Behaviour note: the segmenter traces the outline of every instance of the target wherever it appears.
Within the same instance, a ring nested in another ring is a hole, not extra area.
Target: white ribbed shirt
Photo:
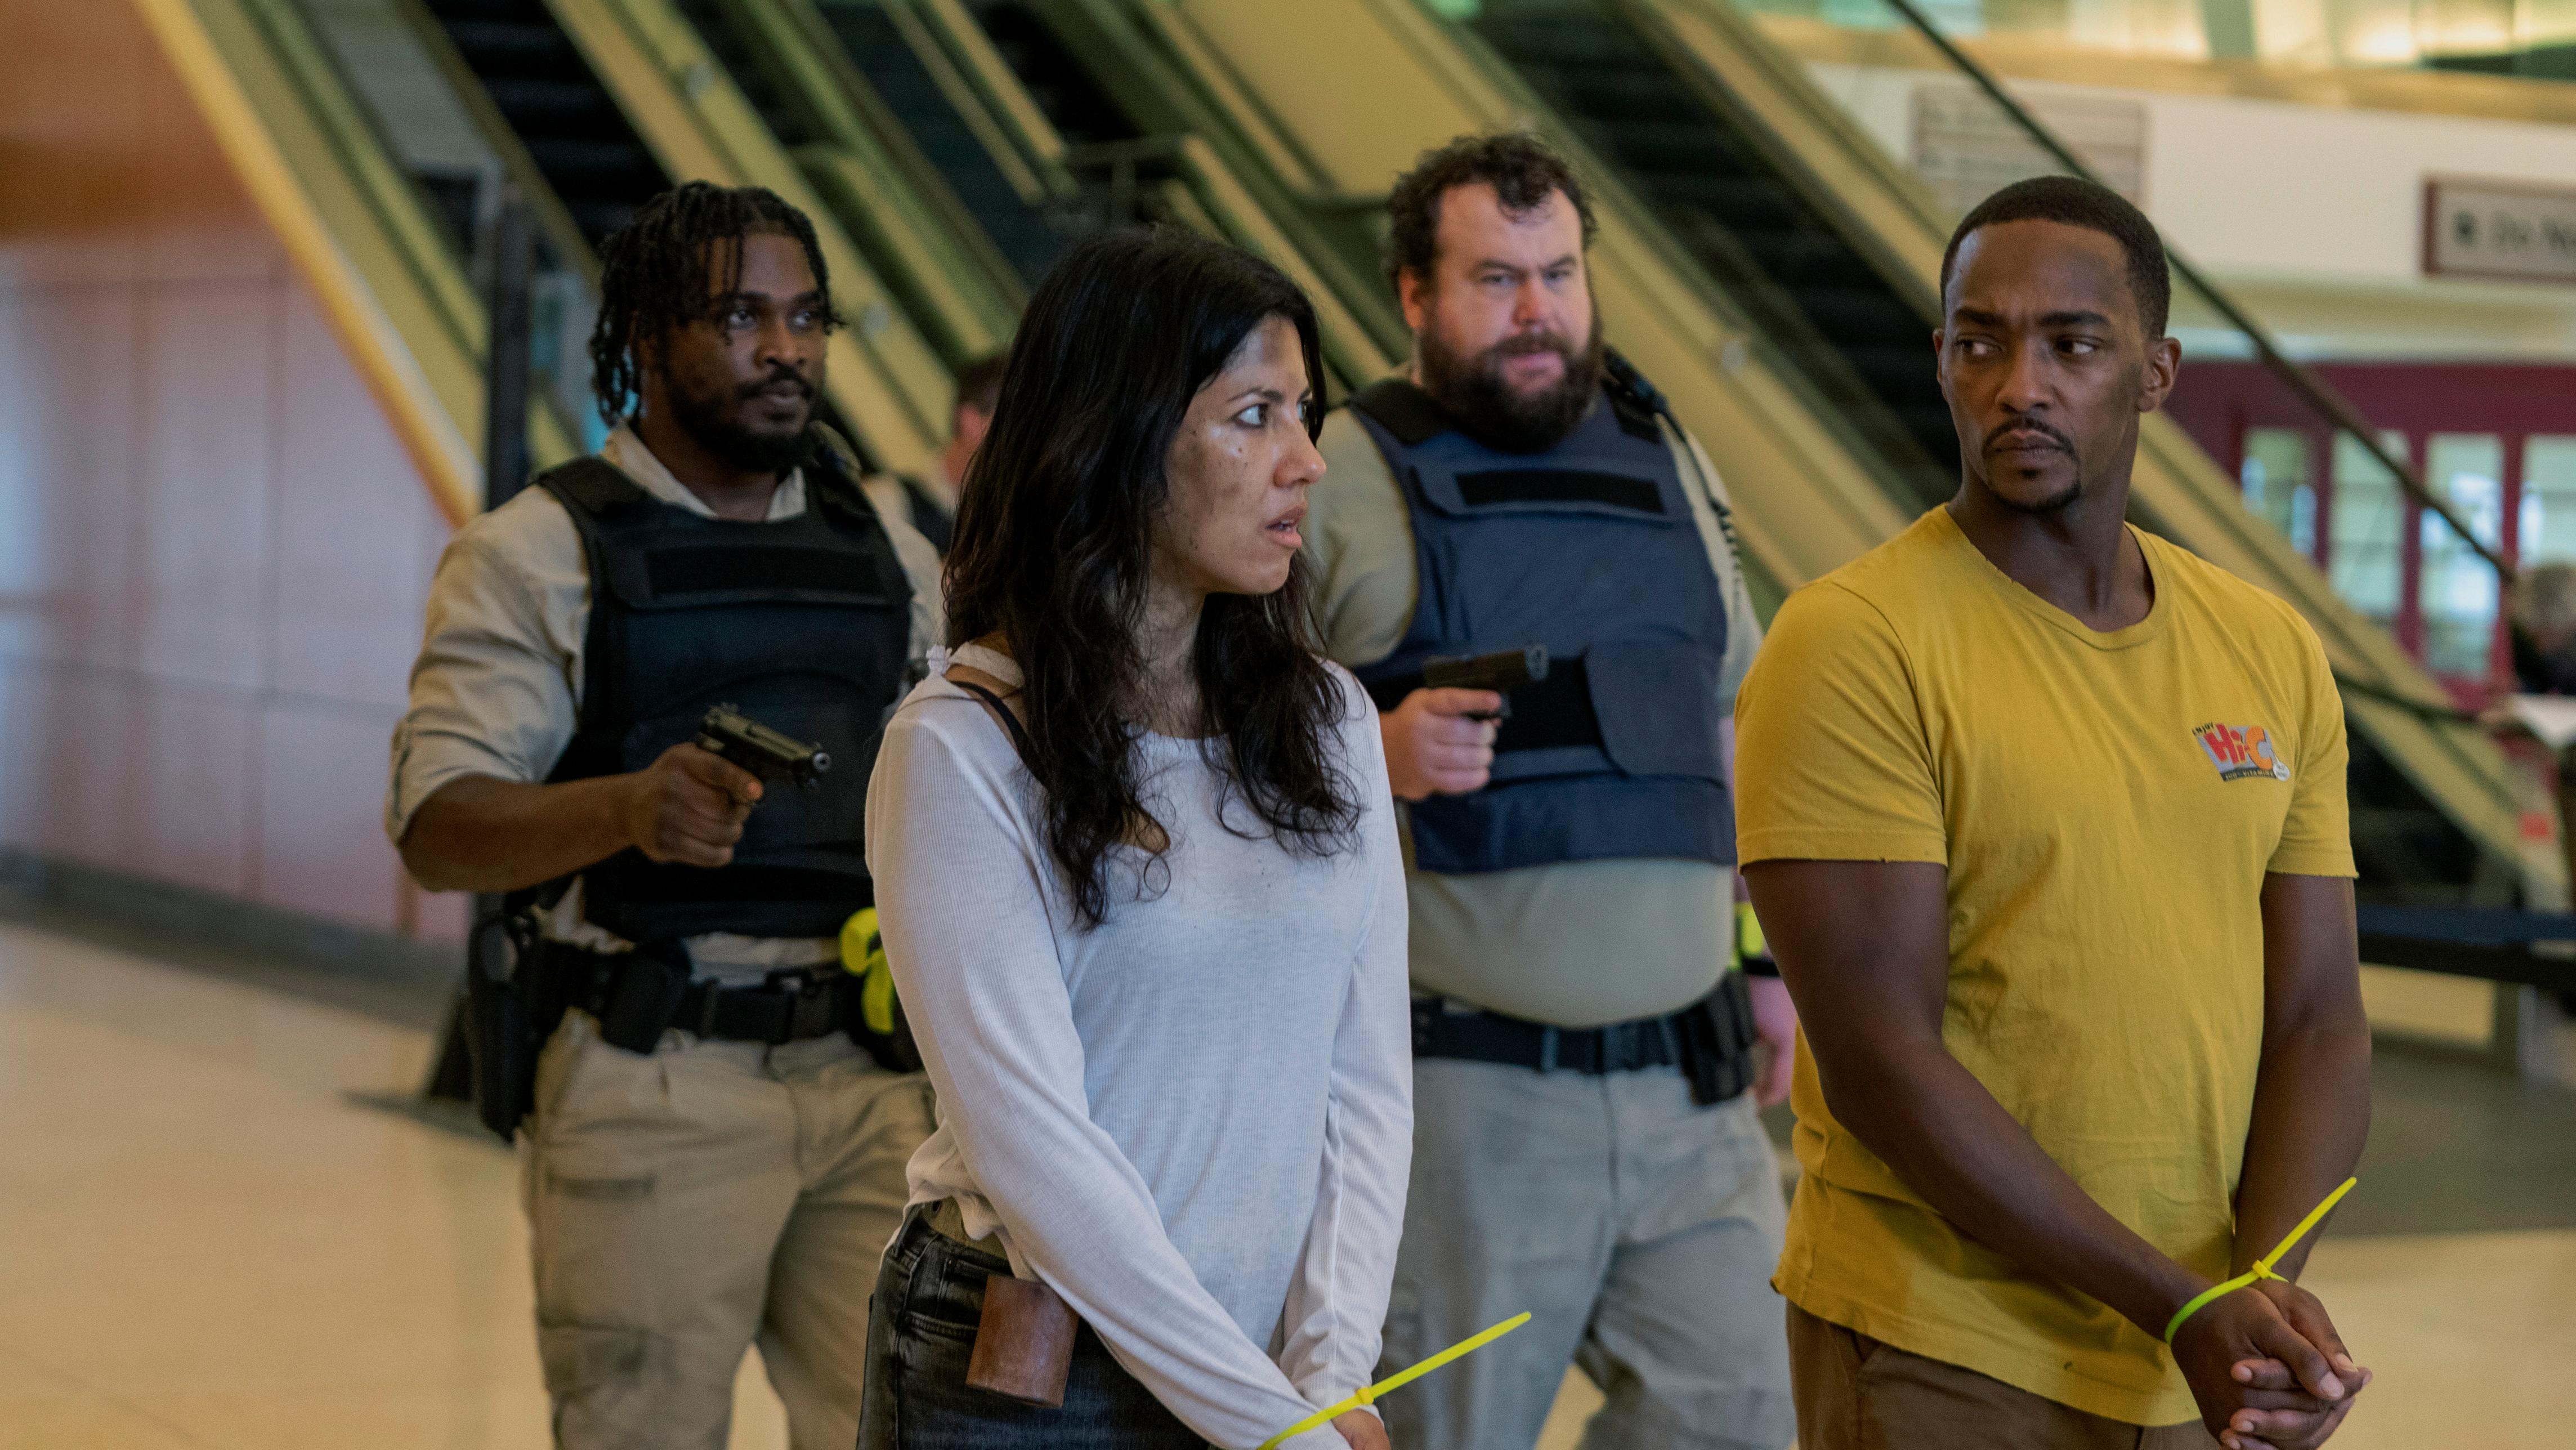
[[[1412,1134],[1405,884],[1374,710],[1354,679],[1335,667],[1347,706],[1334,746],[1363,812],[1353,845],[1333,856],[1298,855],[1271,838],[1202,752],[1223,745],[1143,733],[1136,742],[1147,802],[1172,838],[1159,863],[1126,846],[1112,852],[1109,917],[1099,928],[1079,931],[1064,880],[1045,849],[1038,793],[999,722],[942,674],[949,659],[934,650],[932,671],[892,719],[870,786],[867,845],[890,962],[937,1091],[939,1127],[910,1163],[912,1201],[958,1198],[969,1233],[999,1233],[1016,1267],[1058,1290],[1126,1367],[1191,1428],[1220,1447],[1250,1447],[1370,1381],[1402,1222]],[[957,660],[1009,682],[1019,677],[1007,657],[969,646]],[[1342,1450],[1327,1426],[1287,1442],[1297,1450]]]

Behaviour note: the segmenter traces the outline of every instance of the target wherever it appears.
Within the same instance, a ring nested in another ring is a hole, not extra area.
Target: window
[[[2576,435],[2532,435],[2525,444],[2518,538],[2519,563],[2576,560]]]
[[[2400,604],[2402,562],[2400,536],[2404,498],[2396,478],[2350,433],[2338,433],[2334,438],[2330,531],[2329,573],[2336,592],[2381,626],[2393,625]],[[2409,445],[2403,433],[2383,437],[2388,450],[2403,458]]]
[[[2499,600],[2496,572],[2438,515],[2426,509],[2421,516],[2421,570],[2418,597],[2423,619],[2425,664],[2436,673],[2482,678],[2488,671]],[[2426,486],[2450,506],[2482,544],[2494,549],[2500,545],[2503,514],[2503,444],[2494,434],[2434,434],[2425,454]]]
[[[2252,428],[2246,432],[2241,480],[2246,506],[2286,535],[2300,553],[2313,557],[2316,543],[2316,501],[2310,441],[2304,431],[2282,428]]]

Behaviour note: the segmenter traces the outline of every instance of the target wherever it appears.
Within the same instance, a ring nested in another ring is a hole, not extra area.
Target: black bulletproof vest
[[[548,779],[565,781],[641,770],[674,744],[691,741],[710,706],[731,703],[759,722],[828,750],[833,766],[813,791],[774,781],[751,814],[731,865],[721,869],[656,864],[631,848],[583,872],[585,913],[594,923],[641,944],[715,931],[779,937],[833,937],[851,914],[873,903],[863,852],[864,800],[884,721],[903,691],[912,590],[877,515],[827,450],[806,466],[807,509],[794,519],[757,523],[713,519],[656,500],[605,460],[585,457],[534,480],[564,504],[583,538],[592,586],[581,706],[575,736]]]
[[[1419,597],[1408,632],[1390,656],[1356,672],[1384,710],[1420,685],[1426,660],[1545,644],[1553,662],[1549,679],[1515,694],[1512,715],[1498,734],[1490,784],[1467,795],[1430,797],[1407,810],[1417,867],[1456,875],[1580,860],[1653,857],[1731,863],[1735,858],[1732,810],[1721,765],[1718,690],[1728,631],[1723,592],[1647,387],[1632,375],[1629,386],[1611,388],[1565,440],[1541,454],[1502,453],[1460,432],[1427,393],[1408,381],[1388,378],[1354,396],[1348,406],[1386,458],[1407,504],[1416,545]]]

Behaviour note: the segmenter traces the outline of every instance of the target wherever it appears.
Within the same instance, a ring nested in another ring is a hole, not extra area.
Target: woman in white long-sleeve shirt
[[[1124,233],[1083,244],[1041,286],[1020,329],[992,429],[966,480],[948,587],[953,650],[891,719],[871,784],[867,846],[890,963],[937,1092],[939,1129],[911,1162],[912,1210],[877,1285],[861,1450],[1254,1447],[1371,1379],[1403,1211],[1411,1129],[1405,887],[1373,709],[1354,679],[1312,653],[1298,526],[1316,476],[1318,328],[1304,295],[1268,264],[1207,240]],[[1039,1280],[1081,1318],[1063,1407],[1042,1409],[965,1383],[990,1274]],[[1286,1441],[1295,1450],[1383,1450],[1384,1429],[1360,1410]]]

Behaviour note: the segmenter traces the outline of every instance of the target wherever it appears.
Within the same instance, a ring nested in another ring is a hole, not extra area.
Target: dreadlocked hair
[[[827,330],[843,321],[832,306],[827,268],[810,218],[766,187],[726,188],[694,180],[654,197],[601,243],[600,309],[589,344],[595,397],[603,420],[613,427],[632,411],[640,392],[639,345],[704,316],[715,298],[732,293],[739,285],[743,238],[752,235],[781,235],[797,241],[816,280]]]

